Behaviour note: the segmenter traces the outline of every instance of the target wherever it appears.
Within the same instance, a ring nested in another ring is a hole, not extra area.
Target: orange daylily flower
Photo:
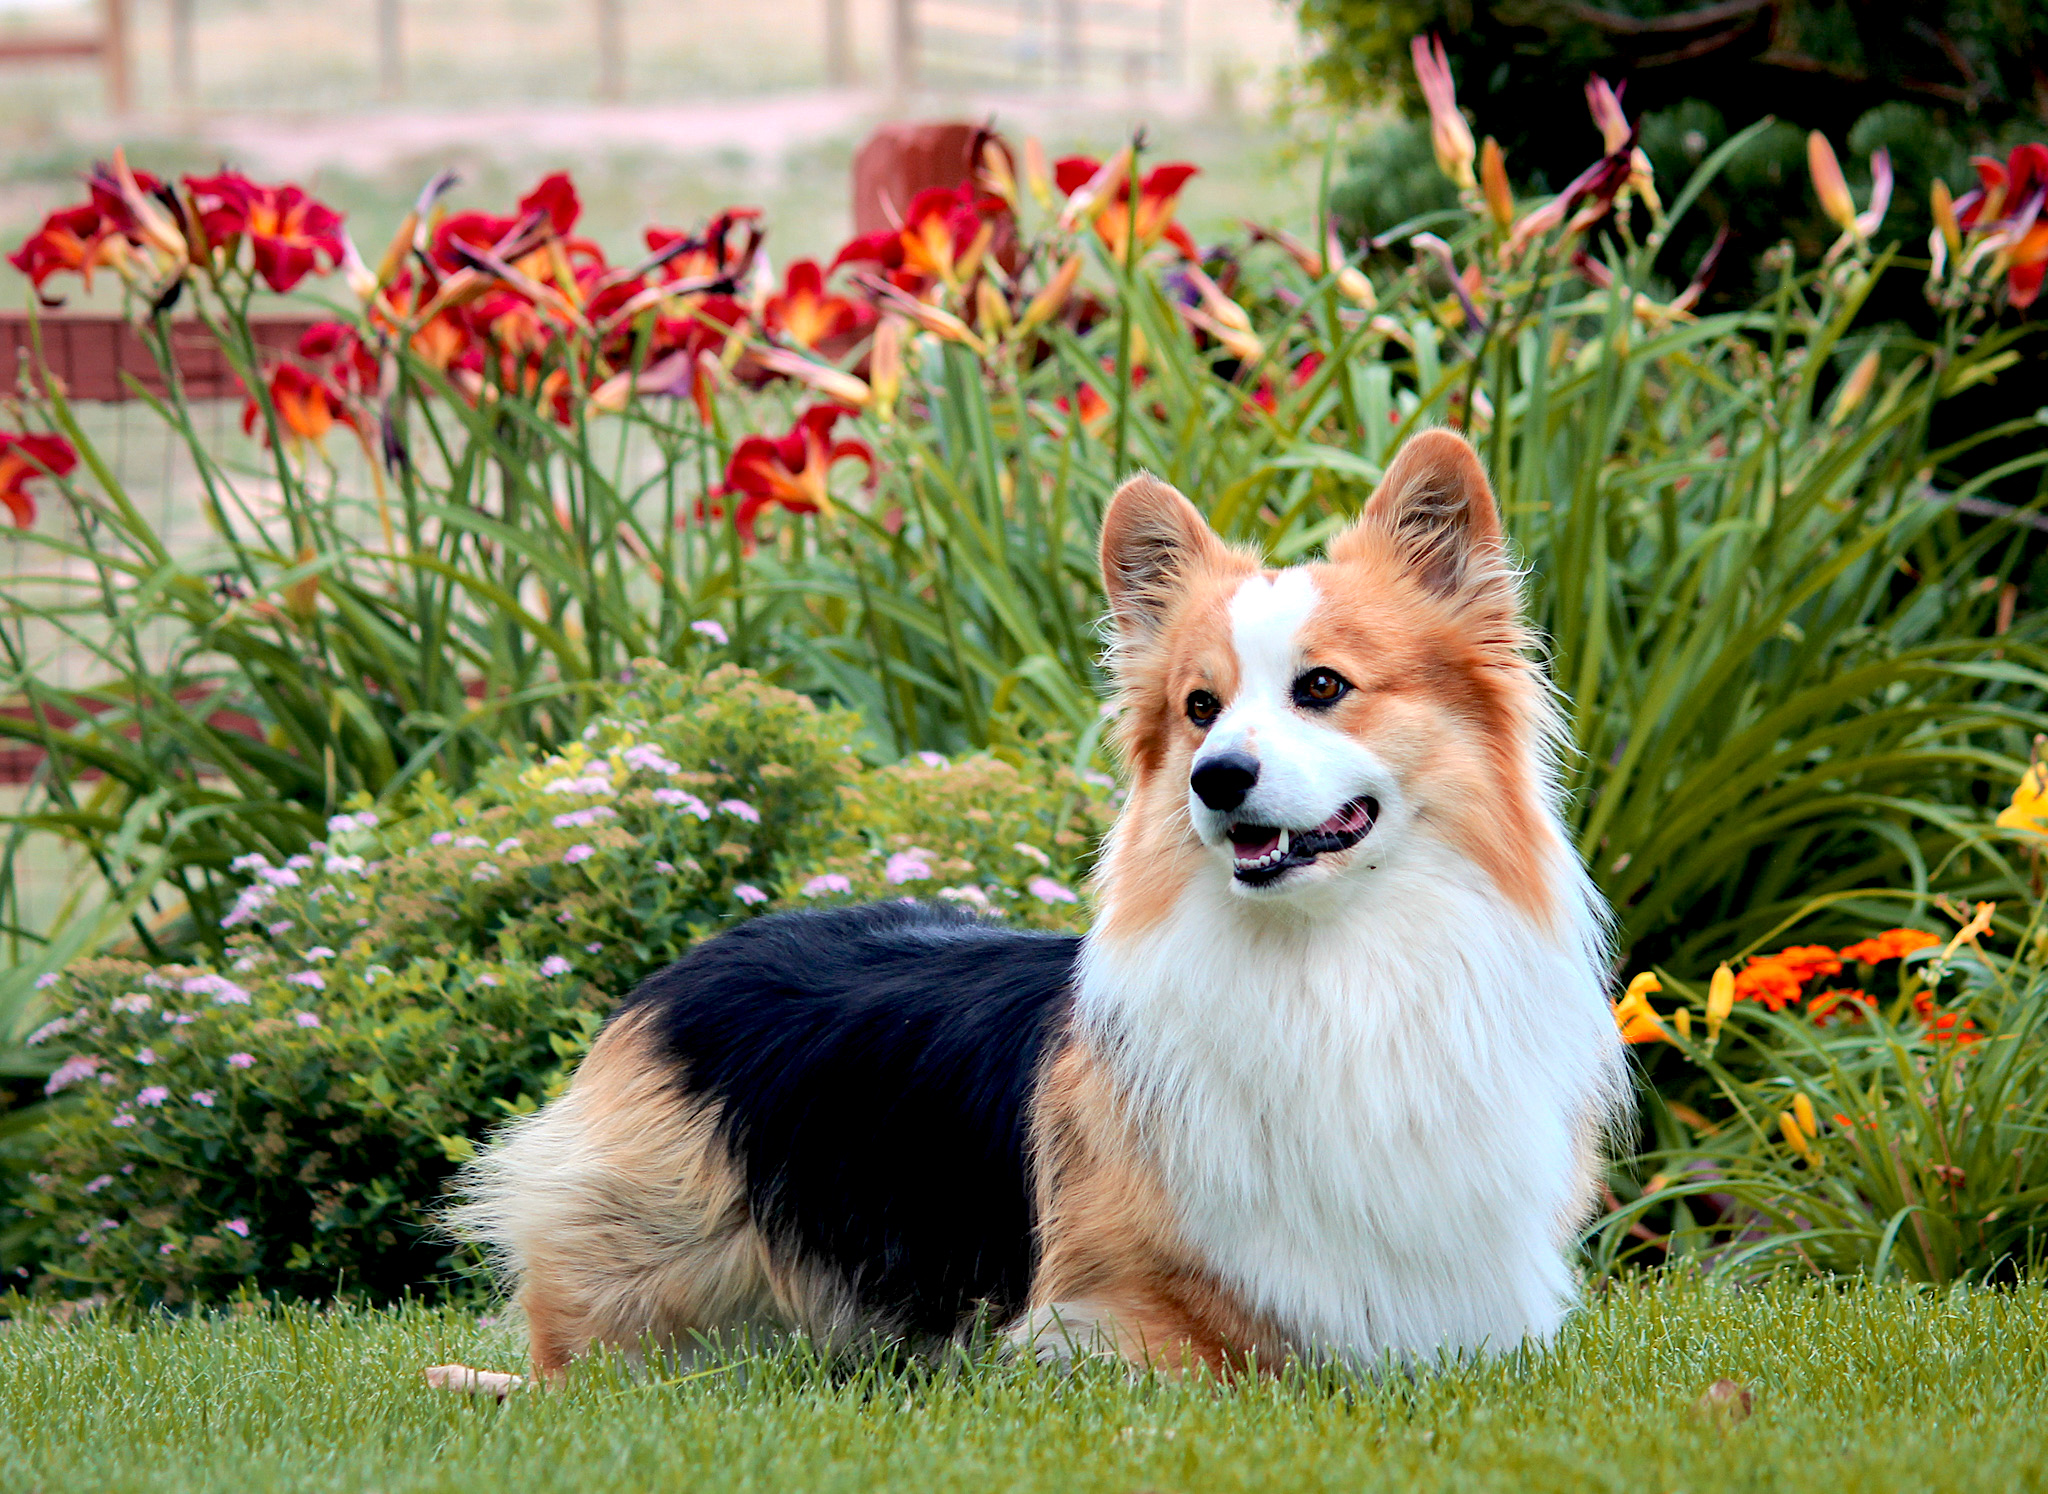
[[[1187,163],[1166,163],[1152,169],[1139,184],[1136,217],[1137,248],[1142,252],[1162,240],[1173,244],[1188,260],[1200,260],[1196,245],[1174,218],[1179,195],[1199,168]],[[1132,220],[1130,177],[1126,171],[1112,194],[1104,189],[1105,201],[1092,220],[1094,228],[1113,258],[1121,262],[1128,252]],[[1071,198],[1089,186],[1103,167],[1093,158],[1074,156],[1060,160],[1054,165],[1057,188]]]
[[[900,228],[854,238],[840,249],[830,268],[850,263],[877,265],[883,278],[909,295],[919,296],[936,281],[951,287],[972,277],[994,234],[990,219],[1005,210],[1001,199],[963,183],[955,188],[927,188],[912,198]]]
[[[812,350],[828,340],[857,332],[875,319],[872,309],[850,298],[825,293],[823,271],[814,260],[797,260],[788,267],[783,289],[768,296],[762,306],[762,320],[766,330]]]
[[[288,442],[322,444],[328,432],[338,423],[354,427],[356,419],[338,390],[295,363],[283,363],[274,371],[267,384],[279,426]],[[245,433],[255,435],[263,423],[261,405],[252,397],[246,401],[242,421]]]

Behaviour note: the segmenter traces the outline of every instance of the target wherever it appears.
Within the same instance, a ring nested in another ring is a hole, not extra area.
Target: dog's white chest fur
[[[1160,925],[1134,941],[1090,941],[1083,958],[1078,1004],[1082,1036],[1115,1073],[1162,1176],[1185,1239],[1209,1269],[1304,1349],[1360,1360],[1473,1348],[1503,1349],[1556,1328],[1575,1292],[1568,1239],[1585,1183],[1586,1148],[1614,1093],[1619,1053],[1588,926],[1555,940],[1511,910],[1470,863],[1440,847],[1382,873],[1338,921],[1251,905],[1201,878]]]

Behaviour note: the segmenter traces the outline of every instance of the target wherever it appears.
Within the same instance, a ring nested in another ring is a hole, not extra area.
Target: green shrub
[[[221,969],[96,959],[75,965],[47,995],[56,1014],[38,1033],[38,1048],[71,1050],[54,1074],[47,1149],[19,1206],[32,1222],[44,1285],[162,1302],[217,1301],[237,1291],[381,1299],[445,1289],[464,1269],[430,1223],[444,1179],[492,1124],[533,1107],[562,1083],[613,999],[704,936],[763,910],[886,895],[938,894],[1036,926],[1074,927],[1085,912],[1072,890],[1110,814],[1107,784],[1038,759],[922,759],[868,771],[851,750],[855,721],[728,666],[702,677],[648,664],[575,743],[547,758],[507,757],[457,798],[424,781],[396,816],[361,810],[331,820],[327,842],[279,867],[251,857],[248,887],[226,917],[229,956]]]

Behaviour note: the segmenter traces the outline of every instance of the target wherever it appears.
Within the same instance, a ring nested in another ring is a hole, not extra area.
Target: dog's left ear
[[[1330,548],[1331,559],[1339,564],[1359,556],[1367,547],[1392,540],[1427,589],[1447,597],[1503,575],[1505,555],[1498,509],[1482,464],[1468,441],[1451,430],[1434,429],[1415,434],[1403,445],[1353,527],[1337,538]]]

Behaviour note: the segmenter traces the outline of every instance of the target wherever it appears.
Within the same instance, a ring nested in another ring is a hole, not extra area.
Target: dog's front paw
[[[1032,1310],[1005,1331],[1003,1339],[1007,1352],[1032,1358],[1041,1365],[1065,1367],[1082,1358],[1116,1353],[1114,1337],[1100,1308],[1085,1302],[1052,1303]]]

